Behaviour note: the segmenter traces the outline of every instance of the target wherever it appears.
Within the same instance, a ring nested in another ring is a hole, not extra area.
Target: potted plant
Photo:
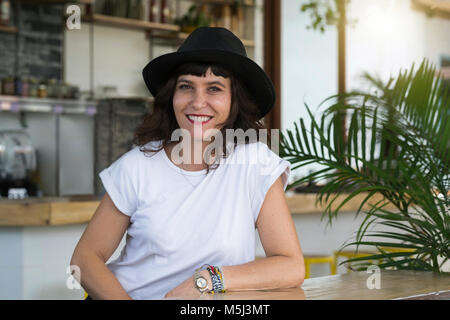
[[[367,268],[369,261],[377,261],[380,268],[408,269],[442,272],[442,266],[450,257],[450,96],[434,66],[424,59],[416,71],[414,63],[410,70],[401,71],[396,78],[392,78],[386,83],[366,75],[366,79],[375,86],[377,92],[354,92],[332,96],[324,101],[331,102],[317,121],[306,104],[311,124],[307,129],[302,118],[294,129],[280,134],[280,156],[291,162],[293,170],[314,163],[320,163],[323,168],[291,183],[288,189],[313,179],[317,181],[328,181],[318,194],[317,202],[327,202],[323,217],[328,217],[330,224],[344,204],[357,195],[365,196],[356,214],[365,214],[354,241],[344,244],[342,248],[365,246],[374,249],[375,254],[344,261],[356,263],[359,269]],[[343,134],[339,113],[343,109],[349,116],[349,127]],[[344,196],[344,201],[333,208],[333,202],[340,196]],[[385,231],[375,231],[371,228],[378,225],[383,227]],[[374,195],[381,196],[381,201],[373,202]],[[370,205],[368,210],[362,209],[365,204]],[[346,144],[342,137],[347,134]],[[387,251],[386,247],[396,249]]]
[[[209,26],[210,22],[208,18],[204,13],[197,5],[193,4],[189,8],[185,15],[175,20],[175,24],[179,25],[182,32],[190,33],[199,27],[204,26]]]

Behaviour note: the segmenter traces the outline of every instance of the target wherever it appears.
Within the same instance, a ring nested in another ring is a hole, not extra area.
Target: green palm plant
[[[424,59],[416,72],[414,63],[409,70],[402,70],[396,78],[391,78],[386,84],[365,73],[365,78],[377,91],[372,93],[358,91],[329,97],[320,105],[319,110],[326,101],[330,103],[317,119],[305,104],[312,125],[306,128],[304,118],[299,118],[299,124],[294,123],[295,129],[280,134],[280,156],[292,163],[292,170],[312,164],[319,164],[323,167],[289,184],[288,189],[311,180],[327,182],[317,195],[317,202],[326,204],[323,214],[330,224],[345,203],[359,195],[364,197],[355,215],[364,214],[364,218],[356,233],[355,239],[347,242],[340,248],[365,246],[374,249],[374,254],[348,260],[343,263],[353,263],[360,270],[365,270],[371,261],[377,261],[379,268],[409,269],[442,272],[442,266],[450,257],[450,121],[450,96],[434,66]],[[344,110],[349,116],[348,129],[343,134],[340,114]],[[340,204],[335,200],[345,198]],[[377,226],[384,231],[373,230]],[[386,251],[386,247],[396,249]]]

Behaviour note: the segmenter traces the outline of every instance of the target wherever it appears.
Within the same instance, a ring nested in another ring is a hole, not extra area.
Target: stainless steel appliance
[[[37,165],[36,160],[36,151],[32,144],[28,133],[22,130],[4,130],[0,132],[0,197],[14,199],[38,195],[38,184],[36,180],[37,174],[36,169]]]

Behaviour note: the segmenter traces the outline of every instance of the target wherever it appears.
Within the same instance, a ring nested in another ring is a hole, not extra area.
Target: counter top
[[[301,287],[297,288],[270,290],[258,290],[229,292],[224,294],[205,295],[200,297],[177,297],[177,299],[206,300],[373,300],[414,299],[423,300],[434,299],[438,300],[445,299],[450,299],[450,275],[441,275],[431,272],[400,270],[381,270],[379,274],[379,289],[373,286],[376,282],[372,280],[375,275],[374,273],[360,272],[352,272],[345,274],[306,279]],[[368,282],[372,288],[368,289]]]
[[[31,226],[54,225],[77,224],[88,223],[93,215],[101,199],[100,196],[88,196],[53,197],[33,198],[18,200],[0,199],[0,227],[11,226]],[[296,194],[287,192],[286,195],[287,203],[292,214],[321,214],[326,206],[316,204],[316,194]],[[344,205],[341,210],[343,212],[356,212],[366,195],[362,194],[355,197]],[[334,202],[333,208],[339,205],[345,197],[342,196]],[[382,198],[378,196],[374,196],[370,203],[374,203]],[[367,204],[364,208],[368,208]]]
[[[0,226],[33,226],[54,225],[77,224],[85,223],[89,222],[97,207],[100,201],[100,197],[93,197],[54,197],[32,198],[17,200],[0,199]]]

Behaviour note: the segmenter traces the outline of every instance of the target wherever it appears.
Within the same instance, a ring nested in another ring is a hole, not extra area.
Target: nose
[[[200,90],[196,90],[193,97],[192,106],[196,109],[201,109],[207,106],[208,105],[207,96],[207,95]]]

